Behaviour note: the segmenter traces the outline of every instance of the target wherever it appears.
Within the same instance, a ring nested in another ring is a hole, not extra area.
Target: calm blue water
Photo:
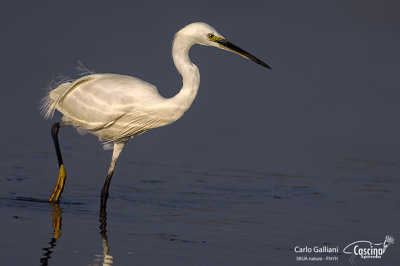
[[[1,219],[4,235],[1,248],[8,251],[2,259],[4,264],[31,265],[46,262],[50,265],[99,265],[105,261],[117,265],[137,264],[146,265],[172,264],[177,265],[264,265],[268,263],[279,265],[295,265],[297,254],[292,250],[296,246],[338,246],[342,249],[352,242],[368,238],[374,242],[382,242],[386,234],[397,235],[400,218],[393,206],[400,202],[396,193],[399,183],[396,175],[400,166],[397,162],[355,158],[341,158],[324,167],[325,174],[305,174],[288,169],[276,172],[230,166],[206,170],[194,166],[179,164],[169,164],[122,159],[111,187],[106,219],[102,224],[99,220],[99,194],[103,180],[91,172],[89,168],[97,165],[81,166],[81,173],[72,169],[62,199],[58,205],[52,205],[46,202],[56,178],[56,164],[53,152],[49,150],[16,157],[12,167],[4,165],[4,159],[1,167],[4,177],[1,181],[2,190],[0,201]],[[397,246],[387,248],[387,253],[380,261],[380,265],[394,265],[400,258]],[[66,152],[65,161],[74,161],[78,165],[85,157],[93,160],[103,155],[84,150],[79,152],[82,158],[71,157],[75,152]],[[350,256],[339,252],[337,265],[346,265]],[[105,226],[106,233],[102,234],[101,225]],[[26,167],[26,161],[35,162]]]

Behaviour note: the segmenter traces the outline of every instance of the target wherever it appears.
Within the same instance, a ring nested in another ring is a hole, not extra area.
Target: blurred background
[[[276,205],[275,209],[289,208],[285,219],[276,218],[276,225],[296,217],[301,219],[278,232],[286,232],[299,224],[309,225],[314,208],[327,209],[318,205],[321,197],[335,203],[342,201],[353,202],[350,208],[341,208],[347,220],[361,220],[385,214],[393,215],[382,225],[363,224],[365,231],[352,235],[360,225],[342,231],[330,230],[332,237],[350,236],[349,242],[368,237],[366,230],[375,230],[377,240],[385,237],[379,228],[398,229],[399,199],[392,193],[399,189],[400,123],[399,88],[400,52],[400,3],[396,1],[199,1],[112,1],[96,0],[74,1],[16,1],[3,2],[0,9],[0,59],[1,85],[0,112],[2,148],[0,152],[2,177],[0,193],[4,213],[20,212],[21,203],[16,204],[15,199],[26,197],[47,200],[56,179],[57,164],[50,133],[51,123],[61,120],[58,112],[52,121],[45,121],[40,114],[39,103],[50,83],[59,73],[76,79],[78,61],[98,73],[117,73],[135,76],[155,85],[164,97],[176,95],[181,86],[181,78],[174,67],[171,56],[171,43],[175,32],[191,22],[202,21],[211,25],[230,41],[260,58],[272,67],[271,71],[231,53],[214,48],[195,46],[190,53],[191,60],[200,68],[201,80],[199,93],[192,106],[182,118],[172,125],[147,132],[128,143],[120,158],[110,191],[117,198],[124,194],[123,187],[140,186],[141,179],[161,180],[162,193],[168,193],[171,184],[161,176],[179,176],[168,167],[183,169],[188,173],[206,173],[201,175],[207,182],[213,182],[213,172],[227,177],[218,181],[223,189],[228,183],[238,190],[253,180],[244,181],[248,173],[266,178],[267,183],[252,183],[255,188],[267,188],[267,198],[246,218],[258,216],[273,196],[293,199],[286,204]],[[65,208],[72,202],[84,204],[88,192],[95,207],[89,204],[82,209],[97,215],[98,194],[108,169],[111,151],[103,151],[96,138],[90,135],[80,136],[72,127],[60,130],[60,141],[69,177],[64,194]],[[288,257],[294,265],[292,239],[316,239],[315,229],[320,235],[325,228],[303,227],[307,235],[289,236],[281,240],[280,251],[271,246],[277,257],[271,261],[278,265]],[[294,210],[305,206],[296,199],[305,190],[318,196],[308,199],[309,208],[302,214]],[[381,212],[372,214],[368,208],[354,212],[364,195]],[[275,228],[270,216],[266,216],[259,229],[252,231],[255,235]],[[241,182],[232,183],[227,169],[244,178]],[[222,207],[228,218],[237,199]],[[268,262],[261,250],[254,264]],[[3,228],[14,228],[11,221],[3,218]],[[257,244],[271,244],[267,233]],[[305,182],[293,181],[293,177],[313,177]],[[71,213],[79,217],[81,209],[72,206]],[[47,214],[49,206],[39,205],[38,210]],[[23,203],[23,209],[35,209],[31,203]],[[281,191],[281,182],[292,189]],[[149,195],[150,201],[157,205],[157,199]],[[133,193],[137,202],[146,201]],[[130,206],[123,198],[120,206]],[[325,225],[334,218],[320,220]],[[127,214],[120,210],[119,220]],[[158,212],[150,208],[152,215]],[[5,247],[11,243],[1,243]]]
[[[398,77],[400,55],[397,51],[400,42],[398,8],[397,1],[336,1],[332,2],[310,1],[267,1],[225,2],[151,1],[144,3],[100,1],[88,1],[73,2],[15,1],[4,4],[1,10],[1,64],[3,94],[1,105],[3,151],[20,153],[17,145],[37,150],[53,146],[48,133],[51,122],[41,119],[38,103],[48,83],[60,73],[73,78],[77,77],[76,65],[78,60],[87,67],[99,73],[118,73],[135,76],[156,85],[163,96],[170,97],[179,91],[182,82],[171,60],[171,42],[176,31],[190,22],[201,21],[209,23],[228,39],[264,60],[273,67],[273,71],[268,71],[251,62],[221,50],[197,46],[192,49],[191,58],[200,68],[201,82],[198,96],[188,113],[174,125],[149,132],[129,144],[122,158],[133,158],[144,161],[157,160],[192,164],[213,165],[240,164],[247,167],[286,167],[289,161],[291,167],[308,169],[318,162],[320,156],[370,156],[397,158],[400,144],[397,140],[400,134],[398,97],[400,81]],[[99,146],[94,137],[75,137],[70,140],[91,149]],[[66,130],[60,134],[73,134]]]

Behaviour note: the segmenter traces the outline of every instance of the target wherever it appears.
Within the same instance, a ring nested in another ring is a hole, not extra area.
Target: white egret
[[[172,47],[172,55],[175,66],[182,77],[182,89],[173,98],[165,98],[160,95],[156,87],[142,80],[129,76],[114,74],[90,74],[73,81],[63,83],[51,91],[42,100],[42,110],[45,118],[50,118],[56,109],[63,114],[62,121],[58,123],[54,123],[51,129],[51,134],[55,145],[59,166],[59,177],[49,201],[58,201],[64,187],[66,176],[58,139],[59,127],[72,125],[79,130],[83,129],[98,137],[103,144],[113,146],[113,152],[111,162],[101,194],[101,203],[104,207],[107,201],[109,186],[117,160],[124,146],[128,140],[148,130],[173,123],[185,113],[191,105],[198,91],[200,80],[199,70],[189,59],[189,51],[192,46],[197,44],[216,47],[236,53],[265,67],[271,69],[266,63],[228,41],[213,28],[206,23],[198,22],[187,25],[175,34]]]

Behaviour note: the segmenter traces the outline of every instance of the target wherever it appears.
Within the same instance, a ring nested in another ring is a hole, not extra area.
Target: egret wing
[[[111,74],[93,74],[81,78],[72,83],[67,89],[60,94],[57,100],[57,109],[64,114],[64,121],[73,125],[76,127],[80,127],[104,139],[109,139],[113,136],[121,135],[121,132],[117,133],[118,130],[128,133],[127,126],[135,121],[141,121],[141,123],[150,123],[145,121],[147,116],[145,110],[146,106],[162,99],[157,90],[153,85],[138,79],[127,76]],[[93,131],[103,131],[102,134],[97,134]],[[132,133],[136,133],[141,129],[135,129]],[[106,129],[110,129],[109,132],[105,132]]]

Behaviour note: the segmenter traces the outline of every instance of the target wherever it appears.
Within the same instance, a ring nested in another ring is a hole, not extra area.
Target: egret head
[[[228,41],[212,27],[205,23],[201,22],[197,22],[188,25],[182,29],[176,34],[179,34],[185,36],[192,40],[195,43],[202,45],[215,47],[235,53],[243,57],[263,66],[269,69],[273,69],[270,66],[253,55],[244,50],[239,47]]]

